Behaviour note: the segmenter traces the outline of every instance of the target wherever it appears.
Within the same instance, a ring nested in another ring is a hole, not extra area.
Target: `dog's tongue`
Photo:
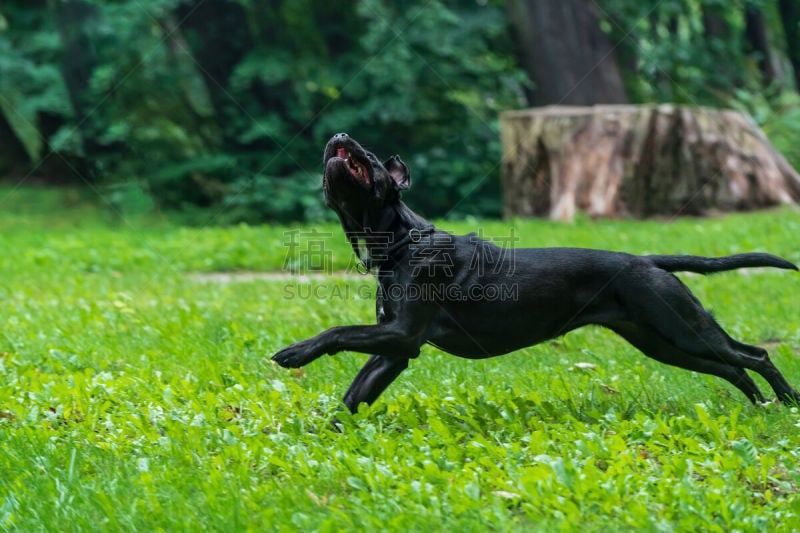
[[[337,157],[344,159],[348,158],[347,157],[347,153],[345,149],[343,148],[338,148],[337,151]]]

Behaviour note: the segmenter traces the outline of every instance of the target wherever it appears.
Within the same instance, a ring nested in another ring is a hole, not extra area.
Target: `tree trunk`
[[[711,210],[742,210],[797,203],[800,199],[800,177],[748,116],[734,111],[671,105],[553,107],[507,112],[501,115],[503,159],[504,216],[546,216],[559,220],[571,220],[577,210],[587,211],[593,217],[701,215]]]
[[[710,5],[703,3],[701,6],[701,14],[706,40],[713,39],[718,39],[725,40],[729,39],[731,32],[729,25],[722,15],[720,6],[716,4]]]
[[[6,118],[4,113],[0,108],[0,177],[4,177],[10,175],[15,174],[17,169],[31,164],[25,156],[26,152],[25,147],[19,139],[16,133]],[[4,100],[0,97],[0,107]]]
[[[219,117],[227,117],[226,111],[231,105],[231,97],[228,91],[229,79],[235,68],[248,51],[254,47],[248,24],[244,4],[240,2],[196,2],[180,3],[176,9],[176,17],[181,28],[183,37],[189,45],[192,53],[198,64],[208,91],[215,113]]]
[[[749,50],[756,54],[756,60],[762,75],[763,81],[765,86],[769,86],[776,82],[780,83],[783,81],[779,62],[775,56],[769,43],[767,26],[763,14],[760,9],[751,5],[746,5],[744,15],[745,23],[745,36]]]
[[[520,61],[535,86],[526,94],[531,105],[561,104],[578,105],[589,105],[599,103],[624,103],[628,101],[610,41],[600,28],[599,19],[595,2],[586,0],[508,0],[508,7],[511,21],[515,31]]]
[[[701,8],[701,16],[704,30],[703,35],[697,36],[704,40],[705,46],[712,58],[716,60],[716,75],[708,78],[709,86],[723,92],[730,92],[732,88],[741,86],[742,71],[740,58],[731,58],[730,53],[733,32],[724,15],[724,10],[730,8],[720,4],[710,4],[703,2]]]
[[[796,89],[800,92],[800,3],[796,0],[779,0],[778,5],[783,27],[785,32],[787,47],[787,52],[789,59],[794,71]]]
[[[63,48],[60,64],[69,99],[75,113],[75,128],[80,134],[83,159],[72,165],[82,179],[96,179],[98,174],[95,162],[100,149],[95,141],[96,135],[90,121],[92,110],[87,99],[87,92],[97,60],[96,49],[90,38],[88,28],[98,25],[99,13],[97,7],[91,3],[83,0],[66,0],[57,4],[56,15]]]

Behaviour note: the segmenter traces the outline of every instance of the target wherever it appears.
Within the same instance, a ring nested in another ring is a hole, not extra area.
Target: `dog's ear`
[[[409,188],[411,184],[410,172],[408,168],[398,155],[393,155],[383,163],[384,166],[392,178],[396,186],[400,190],[404,190]]]

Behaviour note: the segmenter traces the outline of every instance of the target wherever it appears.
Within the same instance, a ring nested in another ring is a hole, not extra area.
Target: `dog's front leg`
[[[357,375],[344,396],[343,402],[351,413],[356,413],[360,403],[372,404],[380,395],[409,365],[409,358],[391,358],[379,355],[372,355]]]
[[[326,354],[332,355],[344,350],[381,355],[390,358],[414,358],[419,354],[419,350],[424,341],[410,329],[397,322],[389,322],[384,324],[363,326],[342,326],[331,328],[314,337],[289,346],[280,351],[271,358],[285,368],[297,368],[305,365]]]
[[[372,355],[360,370],[349,387],[343,398],[343,403],[351,413],[356,413],[361,403],[372,404],[377,398],[409,365],[409,358],[392,358],[381,355]],[[378,291],[376,302],[376,317],[378,324],[386,323],[387,319],[382,292]]]

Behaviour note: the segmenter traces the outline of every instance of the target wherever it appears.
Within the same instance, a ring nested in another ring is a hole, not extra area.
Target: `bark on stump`
[[[800,202],[800,176],[773,146],[751,118],[736,111],[672,105],[610,105],[586,107],[548,107],[503,113],[500,120],[503,154],[504,213],[506,217],[548,216],[558,220],[571,221],[577,209],[585,211],[594,217],[645,217],[655,215],[701,215],[713,210],[746,210]]]

